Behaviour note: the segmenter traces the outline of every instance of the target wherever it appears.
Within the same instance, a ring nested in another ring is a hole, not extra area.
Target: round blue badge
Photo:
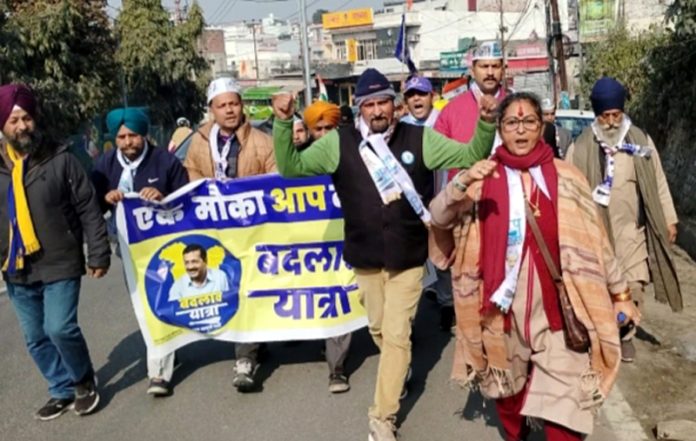
[[[404,151],[401,156],[401,160],[403,164],[409,165],[413,164],[415,160],[415,157],[413,153],[409,151]]]
[[[145,289],[148,302],[152,312],[162,322],[208,334],[219,330],[233,318],[239,308],[239,291],[241,276],[241,262],[235,257],[217,240],[208,236],[194,234],[177,238],[167,243],[155,253],[148,266],[145,277]]]

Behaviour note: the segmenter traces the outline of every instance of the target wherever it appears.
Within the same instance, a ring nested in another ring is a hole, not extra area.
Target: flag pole
[[[406,63],[405,52],[406,54],[407,34],[406,18],[407,6],[407,0],[405,0],[403,5],[402,26],[401,35],[403,39],[402,43],[401,58],[401,80],[400,89],[402,90],[405,83],[405,73],[404,68]]]

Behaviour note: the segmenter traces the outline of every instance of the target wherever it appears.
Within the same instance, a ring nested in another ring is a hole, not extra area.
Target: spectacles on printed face
[[[501,123],[501,127],[504,132],[512,132],[517,131],[521,124],[526,131],[535,131],[540,128],[541,122],[538,118],[534,117],[528,117],[521,119],[514,117],[504,119]]]

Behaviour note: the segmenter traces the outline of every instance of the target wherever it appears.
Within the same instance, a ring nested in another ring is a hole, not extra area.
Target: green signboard
[[[440,52],[440,71],[465,73],[468,69],[467,62],[467,51],[455,51],[451,52]]]
[[[616,19],[616,0],[579,0],[579,21],[580,37],[581,41],[590,41],[598,39],[614,26]]]

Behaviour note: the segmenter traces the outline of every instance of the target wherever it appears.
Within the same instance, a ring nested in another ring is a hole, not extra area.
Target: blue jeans
[[[7,283],[8,295],[13,305],[30,354],[49,385],[50,397],[65,399],[74,397],[74,385],[91,378],[94,373],[86,342],[77,323],[77,315],[80,284],[80,278],[73,278],[46,284],[39,282],[27,285]]]

